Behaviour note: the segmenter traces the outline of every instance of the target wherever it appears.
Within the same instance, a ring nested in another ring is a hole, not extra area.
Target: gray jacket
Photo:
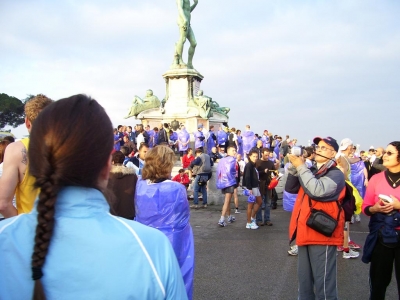
[[[306,194],[314,200],[323,202],[327,202],[334,201],[338,199],[341,192],[345,186],[345,181],[343,173],[339,169],[335,167],[331,167],[322,177],[315,173],[304,164],[300,166],[295,169],[293,168],[289,169],[290,174],[288,177],[288,181],[295,180],[299,180],[300,184],[303,188]]]

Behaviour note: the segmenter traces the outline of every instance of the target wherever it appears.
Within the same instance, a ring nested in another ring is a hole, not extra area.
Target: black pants
[[[393,263],[395,268],[395,273],[397,284],[397,289],[400,296],[400,242],[396,246],[390,248],[385,246],[378,240],[373,251],[371,260],[370,269],[370,300],[378,300],[385,299],[386,290],[389,285],[391,281],[392,274],[393,268]]]

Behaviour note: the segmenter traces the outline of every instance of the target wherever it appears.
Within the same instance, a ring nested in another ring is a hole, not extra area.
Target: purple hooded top
[[[183,143],[187,143],[189,141],[190,137],[189,133],[188,133],[185,128],[178,133],[179,147],[179,151],[187,151],[187,150],[189,147],[189,143],[185,145],[181,144]]]
[[[202,131],[197,130],[194,134],[195,140],[195,149],[197,149],[203,147],[204,147],[204,135]]]
[[[217,133],[217,141],[218,145],[220,145],[224,144],[227,140],[227,133],[224,131],[220,129]]]
[[[170,140],[174,142],[176,142],[178,139],[178,134],[175,132],[173,132],[169,137]]]
[[[362,161],[352,164],[351,165],[351,182],[357,189],[362,198],[364,198],[366,188],[364,184],[365,178],[364,174],[364,170],[365,166],[363,161]]]
[[[119,142],[114,144],[114,148],[116,151],[120,151],[120,147],[121,147]],[[119,139],[119,135],[117,134],[118,135],[114,135],[114,141],[118,141]]]
[[[195,253],[194,250],[194,241],[192,229],[190,223],[190,210],[185,187],[180,183],[167,180],[160,183],[151,183],[146,180],[138,180],[136,188],[135,202],[136,212],[136,221],[150,227],[156,228],[162,232],[167,236],[171,243],[177,258],[180,267],[188,297],[192,299],[193,290]]]
[[[253,147],[254,143],[254,136],[255,136],[254,132],[250,131],[244,131],[242,134],[243,145],[243,149],[244,153],[248,154]]]
[[[263,147],[267,148],[271,148],[270,147],[269,137],[264,135],[263,135],[261,139],[261,140],[263,143]]]
[[[147,132],[149,136],[149,147],[152,148],[154,147],[153,142],[153,138],[151,137],[153,137],[155,133],[154,130],[148,130]]]
[[[213,135],[215,138],[215,135],[213,131],[210,131],[209,133],[209,137],[207,141],[207,151],[209,155],[211,153],[211,149],[214,147],[216,147],[216,143],[214,139],[213,140]]]
[[[276,139],[276,144],[274,150],[275,155],[276,153],[278,160],[280,157],[280,146],[281,142],[277,140]]]
[[[289,192],[284,188],[283,193],[283,201],[282,199],[283,209],[286,211],[292,212],[297,198],[298,193],[291,193]],[[285,164],[284,169],[285,169],[284,174],[282,181],[284,182],[284,186],[285,188],[286,187],[286,183],[289,172],[288,169],[290,165],[290,163],[286,163],[288,164]]]
[[[242,159],[244,159],[243,142],[242,137],[238,135],[237,138],[237,142],[238,146],[237,153],[241,155],[242,157]]]
[[[216,185],[217,189],[223,189],[237,184],[238,170],[237,163],[235,158],[230,156],[228,156],[221,159],[218,164],[217,169],[216,175],[217,175],[216,181]]]

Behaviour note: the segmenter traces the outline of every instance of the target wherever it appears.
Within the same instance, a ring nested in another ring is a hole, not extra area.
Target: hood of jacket
[[[118,178],[121,178],[128,175],[136,174],[134,168],[124,167],[126,166],[120,165],[112,165],[112,167],[110,171],[111,174],[116,174]]]

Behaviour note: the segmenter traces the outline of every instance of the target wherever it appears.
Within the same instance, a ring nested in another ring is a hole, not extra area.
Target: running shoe
[[[343,252],[343,258],[346,259],[353,258],[357,258],[359,256],[359,252],[354,251],[351,249],[349,249],[349,252]]]
[[[297,256],[298,254],[298,247],[299,246],[296,245],[292,246],[290,250],[288,250],[288,254],[292,256]]]
[[[353,241],[349,241],[348,245],[350,246],[348,247],[354,250],[362,248],[361,247],[361,246],[357,244]]]
[[[338,246],[337,249],[338,252],[340,252],[344,251],[344,247],[342,246]]]
[[[194,204],[190,206],[190,208],[197,209],[198,209],[198,205],[194,205]]]
[[[226,224],[224,220],[220,219],[218,223],[219,226],[224,227],[226,226]]]
[[[202,208],[207,208],[207,204],[205,204],[200,207]]]
[[[361,220],[359,213],[358,215],[355,215],[355,222],[359,223]]]
[[[235,217],[234,217],[230,215],[229,217],[228,215],[228,223],[234,223],[232,222],[236,221]]]
[[[351,217],[350,224],[354,224],[355,220],[354,215]]]
[[[253,222],[249,223],[246,224],[246,229],[258,229],[258,226]]]
[[[235,214],[240,214],[241,212],[237,209],[235,209]]]

